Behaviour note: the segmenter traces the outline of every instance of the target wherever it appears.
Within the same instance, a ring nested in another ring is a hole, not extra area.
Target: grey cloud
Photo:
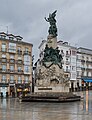
[[[91,48],[91,44],[92,34],[91,35],[92,27],[92,15],[91,13],[92,9],[91,4],[92,6],[92,0],[49,0],[38,0],[40,1],[34,0],[0,0],[0,27],[1,25],[2,25],[4,29],[3,30],[6,30],[6,26],[8,26],[9,30],[9,32],[13,34],[20,35],[24,38],[25,41],[30,42],[33,44],[33,54],[37,56],[36,57],[37,59],[38,47],[42,40],[47,38],[49,25],[44,19],[45,16],[48,17],[48,15],[51,11],[52,12],[57,9],[57,13],[56,20],[57,18],[58,36],[58,40],[63,39],[61,40],[68,41],[72,44],[78,44],[78,46],[82,46],[89,47]],[[0,32],[2,30],[1,27],[0,28]],[[85,44],[86,42],[87,40],[87,44]]]

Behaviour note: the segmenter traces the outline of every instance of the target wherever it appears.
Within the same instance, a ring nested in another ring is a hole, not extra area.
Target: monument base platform
[[[58,86],[49,86],[47,87],[43,86],[39,87],[41,86],[35,86],[34,88],[34,92],[42,93],[46,92],[50,93],[48,92],[52,93],[55,92],[53,93],[58,92],[56,93],[65,92],[69,92],[69,87],[67,87],[60,85],[56,85]]]
[[[72,93],[67,93],[63,92],[65,93],[36,93],[32,94],[29,96],[23,96],[20,98],[19,99],[23,102],[70,102],[79,101],[83,98],[80,96],[78,96]]]

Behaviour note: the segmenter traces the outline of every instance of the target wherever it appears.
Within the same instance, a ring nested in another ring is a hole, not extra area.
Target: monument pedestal
[[[51,65],[51,63],[48,63],[47,66],[47,68],[44,66],[43,65],[39,67],[39,71],[40,70],[38,74],[37,73],[37,78],[35,87],[34,88],[34,92],[42,92],[40,93],[44,92],[42,93],[47,92],[53,92],[51,93],[56,92],[69,92],[69,81],[67,81],[64,77],[63,69],[60,68],[59,65],[54,65],[56,64]]]

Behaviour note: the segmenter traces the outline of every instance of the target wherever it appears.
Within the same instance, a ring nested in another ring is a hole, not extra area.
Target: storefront
[[[12,97],[15,97],[15,93],[16,95],[15,90],[15,84],[9,84],[9,89],[10,87],[9,91],[10,89],[10,94],[8,94]]]
[[[91,89],[92,91],[92,78],[82,78],[82,83],[81,81],[82,87],[82,89],[86,90],[87,89]]]
[[[0,83],[0,96],[3,97],[8,97],[9,91],[9,87],[8,83]]]

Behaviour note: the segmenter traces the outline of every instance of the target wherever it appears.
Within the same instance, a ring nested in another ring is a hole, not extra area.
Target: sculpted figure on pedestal
[[[55,38],[57,35],[57,33],[56,20],[55,18],[57,10],[55,10],[51,15],[50,13],[48,18],[45,17],[45,19],[48,23],[49,21],[50,26],[48,31],[50,36],[51,33]]]

